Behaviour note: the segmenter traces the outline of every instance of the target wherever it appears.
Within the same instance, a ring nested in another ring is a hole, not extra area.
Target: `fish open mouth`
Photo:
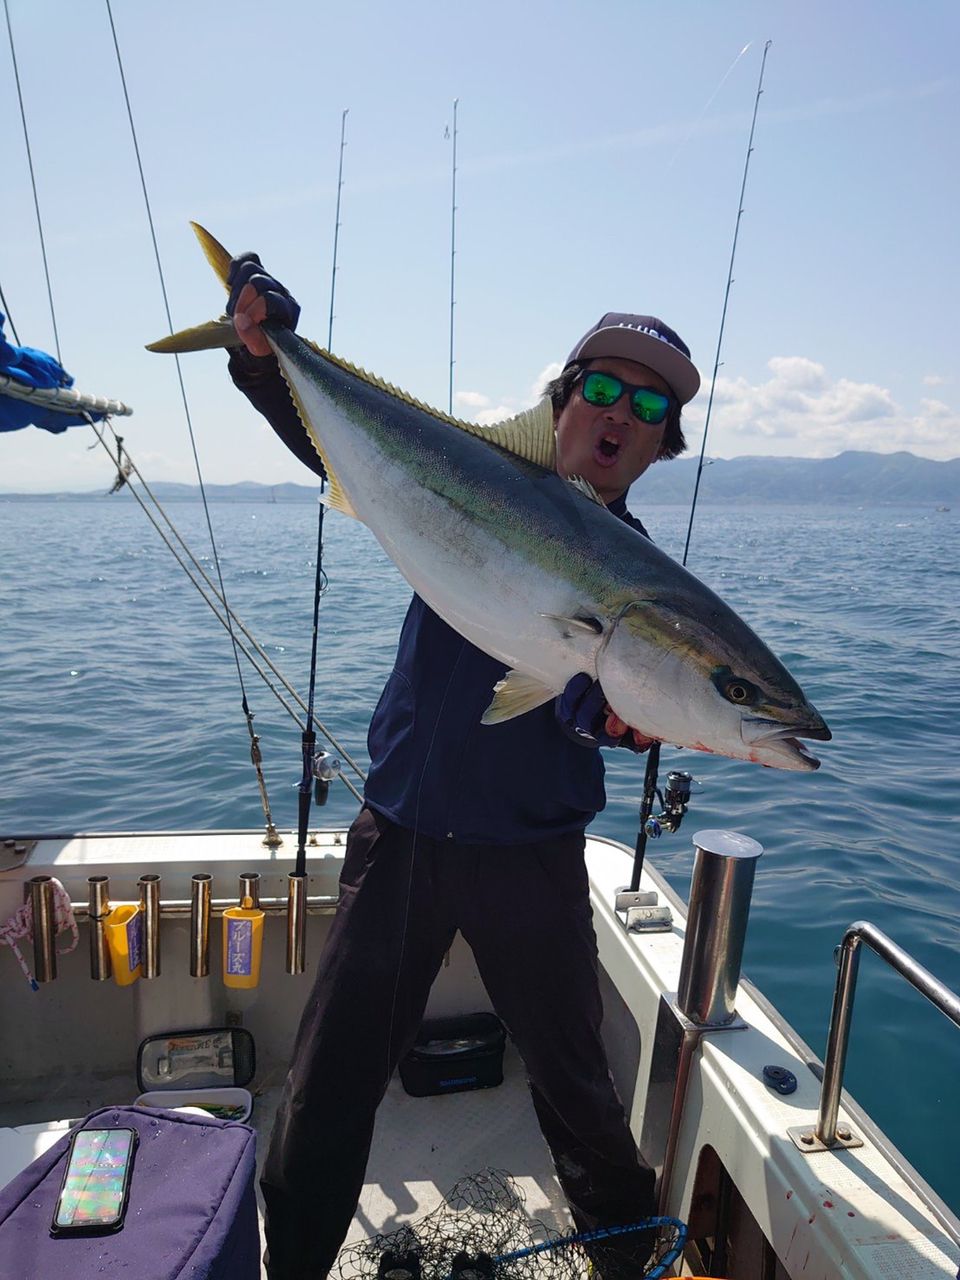
[[[820,768],[820,760],[811,753],[801,738],[825,741],[831,740],[833,734],[819,716],[816,722],[806,725],[784,725],[775,721],[760,719],[745,719],[741,725],[741,733],[744,741],[750,749],[750,758],[761,764],[787,769],[809,771]]]

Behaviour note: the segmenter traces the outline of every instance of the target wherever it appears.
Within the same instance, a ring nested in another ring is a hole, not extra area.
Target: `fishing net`
[[[669,1265],[679,1256],[687,1233],[683,1224],[673,1218],[655,1218],[587,1233],[558,1233],[526,1213],[523,1193],[508,1173],[489,1169],[459,1181],[438,1208],[420,1220],[386,1235],[377,1235],[341,1251],[334,1272],[342,1280],[600,1280],[636,1280],[664,1276]]]

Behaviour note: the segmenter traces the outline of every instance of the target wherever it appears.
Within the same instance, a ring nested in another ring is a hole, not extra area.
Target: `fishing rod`
[[[453,102],[452,159],[451,192],[451,239],[450,262],[450,292],[448,412],[452,417],[453,407],[454,359],[454,330],[455,284],[456,226],[457,132],[457,115],[459,99],[455,98]]]
[[[686,770],[670,771],[663,794],[658,787],[661,742],[654,742],[648,751],[635,852],[629,892],[633,897],[633,901],[618,898],[618,905],[643,907],[652,912],[668,910],[637,900],[639,887],[648,838],[658,838],[664,831],[673,832],[679,828],[689,802],[692,777]],[[713,369],[700,454],[682,561],[686,567],[701,475],[705,465],[705,448],[710,422],[730,295],[741,220],[744,210],[744,199],[763,83],[767,53],[773,41],[767,40],[764,45],[744,165]],[[658,816],[653,815],[654,801],[659,796],[663,810]],[[650,925],[656,926],[656,916],[650,916]]]
[[[340,225],[341,195],[343,184],[343,157],[345,145],[345,126],[349,108],[343,110],[341,120],[341,131],[336,206],[333,248],[333,261],[331,279],[329,320],[327,350],[332,351],[332,339],[334,315],[334,304],[337,267],[339,233]]]

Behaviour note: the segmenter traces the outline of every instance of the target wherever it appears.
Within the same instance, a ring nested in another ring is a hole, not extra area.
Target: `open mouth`
[[[623,441],[620,436],[612,432],[605,432],[594,443],[594,460],[601,466],[611,466],[617,461],[623,450]]]
[[[774,721],[755,719],[742,721],[741,732],[751,751],[751,758],[759,763],[781,768],[808,771],[819,769],[821,762],[807,747],[800,737],[828,742],[833,737],[828,727],[822,722],[808,726],[783,726]]]

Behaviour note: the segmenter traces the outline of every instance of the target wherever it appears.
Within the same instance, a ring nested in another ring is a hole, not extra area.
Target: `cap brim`
[[[699,373],[692,361],[670,344],[643,332],[623,326],[616,326],[595,331],[578,347],[575,354],[568,363],[602,357],[610,357],[628,359],[645,365],[663,378],[682,405],[693,399],[699,390],[701,382]]]

